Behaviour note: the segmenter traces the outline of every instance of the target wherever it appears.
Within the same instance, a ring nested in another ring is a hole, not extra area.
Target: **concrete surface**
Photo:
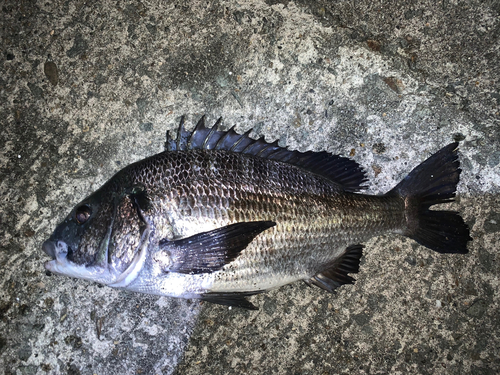
[[[500,4],[495,1],[258,1],[19,1],[5,0],[1,2],[0,155],[0,373],[9,374],[425,374],[495,374],[500,372],[499,267],[500,203],[500,83]],[[41,244],[73,205],[127,164],[162,150],[165,129],[173,129],[183,114],[193,123],[205,112],[212,121],[223,115],[227,126],[237,124],[240,131],[255,128],[254,134],[299,150],[324,150],[351,156],[367,169],[371,182],[369,193],[385,192],[428,155],[455,139],[461,141],[462,179],[459,187],[460,201],[451,207],[462,212],[474,239],[467,256],[439,255],[395,235],[371,239],[355,285],[342,288],[336,296],[297,283],[251,299],[261,310],[252,312],[190,301],[131,294],[79,280],[45,275]]]

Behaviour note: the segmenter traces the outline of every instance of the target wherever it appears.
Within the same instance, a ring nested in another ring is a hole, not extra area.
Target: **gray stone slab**
[[[500,372],[499,269],[500,113],[499,54],[500,8],[495,1],[356,1],[201,1],[85,2],[81,1],[23,2],[5,0],[0,7],[0,125],[0,374],[197,374],[201,373],[344,374],[390,373],[399,374],[494,374]],[[79,280],[45,275],[43,264],[47,258],[39,247],[70,208],[127,164],[162,151],[165,130],[175,128],[182,114],[193,124],[204,113],[211,122],[223,115],[225,126],[237,125],[238,132],[254,128],[253,134],[298,150],[322,150],[351,156],[367,169],[370,181],[369,193],[383,193],[396,184],[414,166],[447,143],[461,139],[462,178],[458,189],[461,199],[450,208],[460,211],[473,230],[469,255],[439,255],[398,236],[382,236],[369,241],[356,285],[341,288],[335,296],[296,283],[251,299],[261,309],[253,312],[190,301],[133,294]]]

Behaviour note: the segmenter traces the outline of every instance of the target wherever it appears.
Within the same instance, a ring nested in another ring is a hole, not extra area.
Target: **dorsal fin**
[[[278,145],[278,141],[267,143],[264,138],[254,139],[249,137],[251,130],[243,134],[236,133],[233,127],[226,131],[220,130],[221,118],[210,128],[205,127],[205,115],[199,121],[192,132],[187,131],[184,126],[184,116],[181,119],[176,139],[171,138],[168,131],[165,144],[165,151],[175,151],[201,149],[208,150],[221,150],[251,155],[294,165],[308,171],[322,176],[341,185],[345,191],[354,192],[364,188],[363,183],[367,181],[365,173],[358,163],[350,159],[325,152],[317,152],[309,151],[305,152],[291,151]]]

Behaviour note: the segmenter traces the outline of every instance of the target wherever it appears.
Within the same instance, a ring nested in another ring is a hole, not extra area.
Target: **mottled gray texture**
[[[270,1],[110,2],[58,1],[21,2],[8,0],[1,4],[0,149],[0,372],[7,374],[75,374],[172,373],[179,362],[177,374],[217,373],[332,374],[394,373],[407,374],[492,374],[500,372],[500,347],[498,238],[499,234],[500,58],[499,54],[500,8],[496,1]],[[351,156],[367,169],[371,183],[369,193],[385,192],[428,155],[454,140],[460,140],[463,171],[458,208],[472,228],[470,254],[462,256],[439,255],[394,235],[370,240],[356,285],[342,288],[336,297],[297,283],[252,299],[262,309],[251,312],[194,302],[131,294],[68,278],[45,276],[40,244],[79,199],[93,191],[124,165],[162,150],[165,130],[174,128],[181,114],[194,122],[205,112],[211,121],[223,114],[227,126],[237,123],[239,132],[255,127],[255,134],[299,150],[324,150]]]

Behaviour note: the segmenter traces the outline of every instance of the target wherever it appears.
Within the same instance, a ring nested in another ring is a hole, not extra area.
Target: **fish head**
[[[77,204],[60,224],[56,228],[50,238],[43,243],[42,250],[53,259],[45,263],[45,268],[52,273],[93,281],[112,286],[125,277],[141,249],[147,243],[148,225],[141,214],[133,196],[127,193],[126,189],[116,189],[110,190],[106,185]]]

